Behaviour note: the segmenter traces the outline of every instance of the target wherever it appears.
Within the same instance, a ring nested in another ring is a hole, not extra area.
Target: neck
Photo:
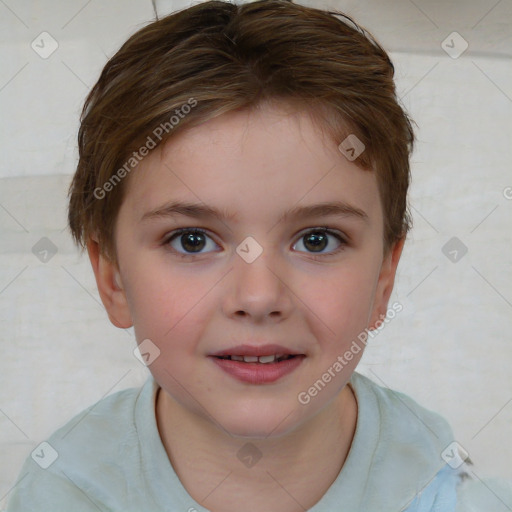
[[[355,430],[357,419],[357,403],[350,385],[346,385],[336,398],[323,409],[292,432],[281,436],[253,439],[233,436],[212,422],[184,408],[165,392],[159,388],[156,405],[156,415],[161,438],[172,465],[182,484],[193,499],[212,512],[218,511],[228,512],[242,509],[253,512],[279,508],[283,512],[309,509],[322,497],[338,475],[348,454]]]

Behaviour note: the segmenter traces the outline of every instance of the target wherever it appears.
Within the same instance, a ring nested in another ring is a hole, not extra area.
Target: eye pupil
[[[203,248],[202,243],[204,246],[204,236],[202,233],[194,232],[189,232],[182,235],[181,240],[182,245],[187,251],[194,252],[199,252]]]
[[[306,242],[305,244],[306,248],[309,243],[313,248],[313,252],[319,252],[325,249],[327,240],[325,233],[319,232],[312,232],[305,237]]]

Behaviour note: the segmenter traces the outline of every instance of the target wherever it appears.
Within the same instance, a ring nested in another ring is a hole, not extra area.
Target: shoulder
[[[380,423],[380,433],[385,435],[391,441],[411,443],[415,444],[419,443],[427,448],[446,448],[453,440],[453,432],[448,422],[441,415],[422,406],[409,396],[399,391],[382,386],[359,373],[354,373],[351,379],[351,383],[359,400],[370,402],[378,411]]]
[[[102,399],[76,416],[35,448],[25,462],[9,503],[8,512],[22,510],[97,510],[98,505],[108,502],[108,497],[118,490],[121,495],[128,482],[139,479],[141,456],[136,417],[137,408],[146,410],[152,405],[154,397],[154,382],[150,377],[144,386],[119,391]]]
[[[456,487],[460,479],[460,468],[452,469],[443,458],[443,453],[454,441],[452,430],[447,421],[440,415],[421,406],[410,397],[405,394],[378,384],[358,373],[354,373],[350,382],[354,390],[358,404],[358,423],[355,432],[366,441],[358,453],[358,461],[365,460],[367,474],[366,485],[367,492],[364,498],[365,510],[379,510],[383,500],[392,508],[398,510],[416,511],[431,510],[430,506],[440,499],[447,503],[452,503],[453,507],[442,510],[453,510],[456,498]]]
[[[494,478],[480,479],[476,476],[475,478],[466,480],[460,486],[458,493],[458,499],[456,512],[509,512],[512,508],[512,482]]]
[[[49,444],[59,451],[59,456],[63,462],[67,461],[90,460],[92,455],[99,454],[104,458],[123,449],[124,444],[133,445],[132,442],[137,436],[135,421],[135,411],[137,403],[147,395],[152,382],[148,381],[142,388],[130,388],[115,393],[100,400],[77,415],[65,425],[57,430],[48,440]],[[146,396],[146,401],[151,397]]]
[[[512,510],[512,483],[501,479],[490,479],[473,470],[473,464],[460,453],[451,428],[445,419],[437,413],[424,408],[404,393],[379,385],[361,374],[354,373],[350,381],[356,394],[363,416],[362,421],[375,421],[379,426],[373,430],[376,441],[371,447],[372,451],[368,480],[371,495],[376,496],[375,503],[369,499],[365,510],[379,510],[379,501],[390,491],[392,496],[402,496],[401,504],[409,502],[405,508],[397,505],[397,509],[412,512],[438,510],[454,512],[503,512]]]

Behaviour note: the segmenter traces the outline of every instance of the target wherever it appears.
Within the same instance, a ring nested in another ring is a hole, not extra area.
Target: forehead
[[[298,111],[285,106],[267,105],[255,110],[231,112],[181,132],[156,149],[137,165],[129,178],[124,202],[138,218],[161,204],[174,200],[206,204],[222,210],[240,220],[277,216],[294,206],[324,202],[342,201],[366,212],[370,216],[379,216],[380,204],[375,173],[361,169],[340,152],[336,143],[328,138],[306,111]]]

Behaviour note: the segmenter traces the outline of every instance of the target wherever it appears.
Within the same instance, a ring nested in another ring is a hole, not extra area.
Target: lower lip
[[[280,362],[268,363],[248,363],[213,357],[214,362],[224,371],[230,375],[243,382],[253,384],[260,384],[271,383],[276,381],[295,370],[302,362],[305,356],[301,355]]]

